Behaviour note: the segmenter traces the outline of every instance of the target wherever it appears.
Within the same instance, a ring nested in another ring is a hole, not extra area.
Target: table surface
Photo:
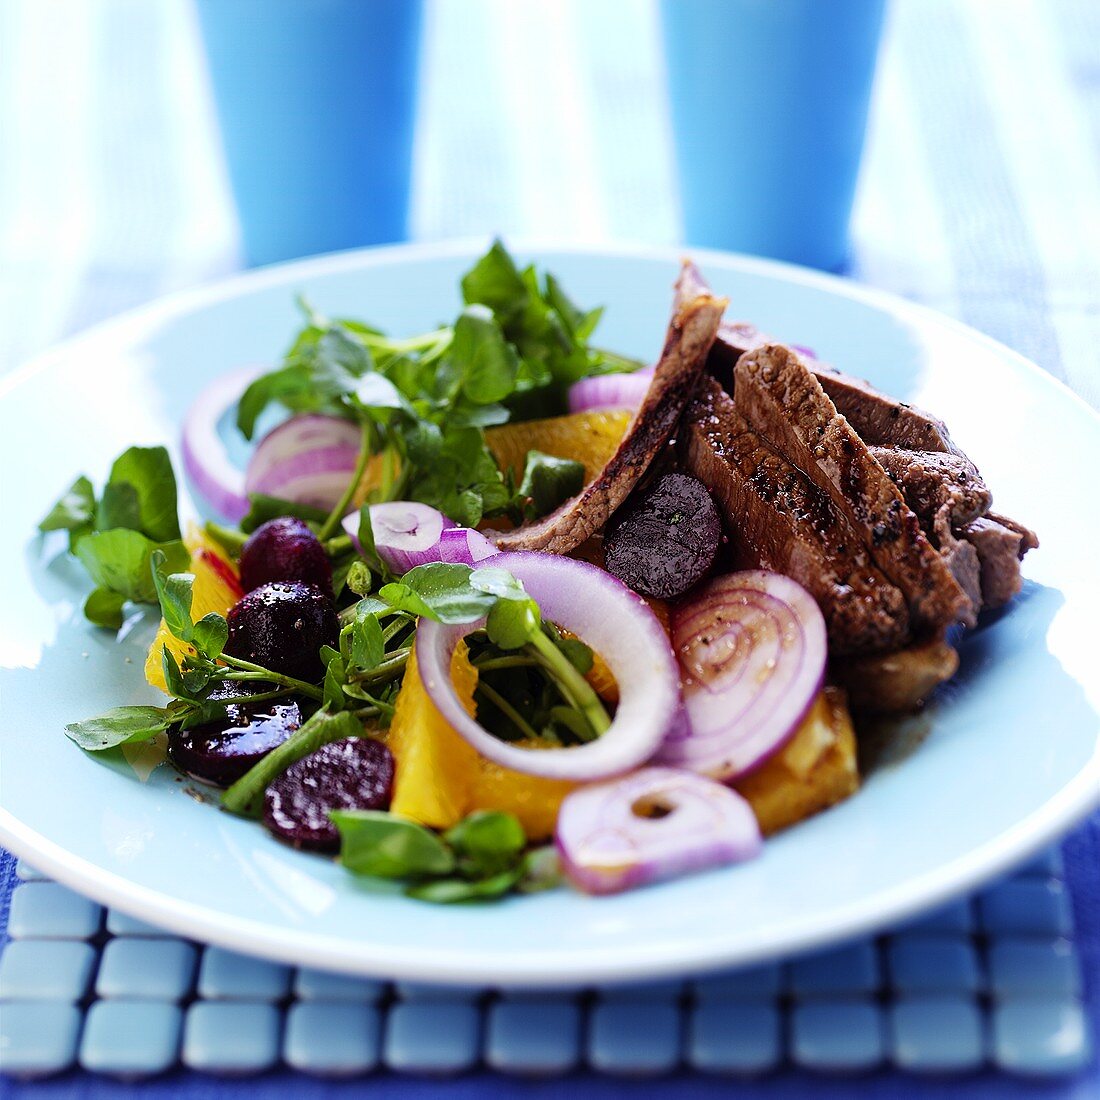
[[[1024,353],[1100,409],[1100,5],[1094,0],[894,0],[890,9],[854,220],[851,276],[953,315]],[[5,0],[0,10],[0,374],[70,332],[153,297],[233,271],[238,265],[236,229],[188,0]],[[570,0],[534,5],[498,0],[428,0],[412,223],[414,238],[525,236],[554,241],[676,243],[680,233],[654,6],[649,0]],[[1100,1040],[1100,818],[1094,818],[1066,846],[1093,1021]],[[1024,1086],[982,1079],[963,1085],[925,1086],[884,1076],[859,1083],[814,1081],[814,1095],[1013,1095]],[[526,1087],[478,1077],[445,1086],[404,1080],[372,1083],[373,1094],[408,1097],[531,1091],[549,1096],[576,1090],[576,1083]],[[81,1079],[33,1088],[40,1095],[121,1095],[118,1085]],[[1100,1097],[1100,1073],[1043,1090],[1042,1095]],[[660,1085],[668,1095],[709,1095],[730,1086],[696,1080]],[[781,1078],[752,1087],[761,1094],[799,1095],[799,1082]],[[629,1086],[585,1078],[585,1095],[611,1095]],[[246,1085],[253,1096],[281,1094],[279,1079]],[[326,1096],[330,1087],[294,1082],[295,1091]],[[203,1080],[185,1088],[206,1096],[222,1086]],[[179,1080],[146,1087],[151,1092],[181,1092]]]

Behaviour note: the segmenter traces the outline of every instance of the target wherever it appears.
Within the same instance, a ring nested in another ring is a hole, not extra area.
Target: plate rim
[[[1048,845],[1100,805],[1100,739],[1091,758],[1057,794],[999,836],[934,869],[891,888],[871,909],[864,898],[833,913],[831,919],[793,939],[789,932],[769,936],[766,931],[725,951],[711,941],[699,948],[688,938],[658,955],[637,945],[617,952],[611,962],[600,950],[572,949],[549,956],[537,950],[509,956],[505,973],[499,972],[500,958],[482,949],[456,959],[453,951],[385,948],[357,939],[353,955],[346,940],[237,917],[212,907],[178,901],[70,853],[63,846],[30,829],[0,805],[0,844],[41,872],[100,903],[191,939],[289,964],[375,977],[448,985],[483,985],[487,967],[495,987],[526,986],[554,987],[677,976],[756,963],[809,950],[895,924],[995,878]],[[0,400],[85,346],[108,342],[132,345],[173,318],[298,278],[320,277],[400,262],[472,256],[485,249],[484,237],[391,245],[337,252],[259,268],[166,295],[99,323],[38,354],[0,379]],[[1001,342],[927,306],[844,277],[774,260],[704,248],[611,243],[586,245],[516,237],[508,247],[522,253],[613,257],[675,263],[686,254],[745,272],[819,289],[864,303],[895,316],[933,323],[987,346],[1074,403],[1100,425],[1100,414],[1062,381]]]

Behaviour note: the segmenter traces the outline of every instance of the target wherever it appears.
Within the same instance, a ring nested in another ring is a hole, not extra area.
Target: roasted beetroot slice
[[[294,582],[269,582],[247,593],[227,614],[228,640],[224,649],[227,654],[285,675],[310,682],[322,679],[324,669],[319,653],[321,645],[337,646],[338,642],[339,624],[332,597],[315,586]]]
[[[313,585],[327,593],[332,593],[332,570],[322,545],[304,521],[293,517],[279,517],[263,524],[253,532],[243,546],[240,557],[240,576],[243,589],[248,592],[270,582],[295,582]]]
[[[268,788],[265,794],[264,824],[277,837],[295,847],[334,853],[339,849],[339,833],[328,817],[329,810],[385,810],[389,806],[395,769],[392,754],[383,743],[367,738],[348,738],[330,743],[293,765]]]
[[[694,477],[679,473],[669,473],[662,476],[635,499],[616,518],[605,539],[606,569],[638,593],[663,599],[679,596],[698,582],[708,571],[717,553],[721,538],[721,526],[717,510],[707,488]]]
[[[301,724],[301,714],[297,703],[248,703],[245,697],[241,702],[229,704],[223,719],[182,730],[177,725],[168,731],[168,758],[179,770],[199,781],[226,788],[241,777],[258,761],[285,741]],[[211,693],[212,698],[231,697],[219,690]]]

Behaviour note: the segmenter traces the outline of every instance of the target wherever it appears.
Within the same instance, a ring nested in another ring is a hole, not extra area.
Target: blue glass
[[[422,0],[198,0],[198,9],[247,263],[255,265],[357,246],[402,240],[406,237]]]
[[[849,250],[848,227],[860,161],[885,0],[661,0],[675,144],[687,243],[752,253],[833,270],[843,266]]]

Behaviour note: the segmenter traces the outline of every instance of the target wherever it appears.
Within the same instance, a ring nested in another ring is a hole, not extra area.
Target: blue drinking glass
[[[849,226],[886,0],[661,0],[661,10],[686,242],[742,251],[833,270],[844,266],[849,252]]]
[[[247,263],[257,265],[317,253],[406,239],[407,231],[422,1],[418,0],[196,0]]]

